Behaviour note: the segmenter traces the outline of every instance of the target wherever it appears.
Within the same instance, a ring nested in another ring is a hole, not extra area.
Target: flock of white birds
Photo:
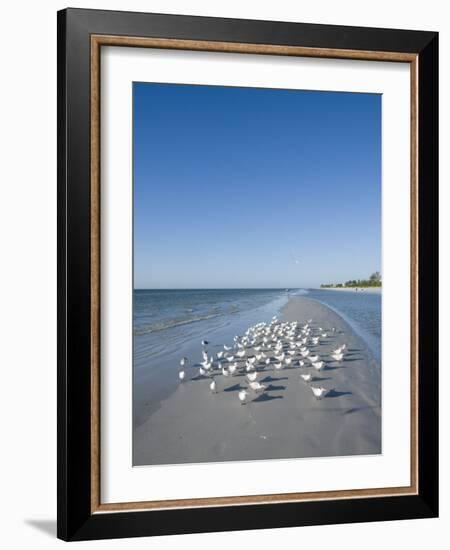
[[[312,367],[316,373],[325,368],[324,356],[320,356],[317,349],[320,344],[336,332],[333,326],[328,333],[321,327],[313,327],[313,320],[309,319],[304,325],[297,321],[281,323],[275,315],[269,323],[259,323],[248,328],[244,335],[234,337],[234,346],[223,345],[223,350],[210,354],[208,350],[209,341],[202,340],[202,360],[198,367],[198,375],[210,378],[210,392],[217,393],[218,389],[217,381],[220,376],[226,379],[238,375],[244,375],[247,386],[238,392],[238,397],[242,405],[261,395],[268,389],[267,385],[258,380],[259,376],[267,374],[268,370],[280,371],[285,368],[293,367],[300,369],[300,378],[308,385],[316,399],[321,399],[330,391],[320,386],[312,386],[314,376],[308,371]],[[333,362],[341,363],[344,359],[346,344],[342,344],[329,354]],[[186,381],[186,368],[189,364],[189,358],[183,357],[180,362],[179,381]]]

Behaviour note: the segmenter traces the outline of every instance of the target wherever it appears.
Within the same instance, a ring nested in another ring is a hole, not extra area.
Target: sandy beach
[[[383,288],[379,287],[321,287],[320,290],[342,291],[347,292],[363,292],[370,293],[381,294]]]
[[[381,394],[380,371],[365,343],[340,316],[319,302],[303,297],[291,297],[282,312],[284,320],[305,323],[307,319],[313,319],[312,326],[320,326],[327,331],[335,326],[336,332],[313,350],[326,361],[326,368],[317,374],[311,366],[287,367],[277,372],[272,365],[260,370],[259,380],[269,386],[264,393],[243,405],[239,402],[238,391],[246,386],[243,375],[225,378],[217,376],[218,393],[212,394],[209,389],[210,379],[198,375],[198,367],[190,367],[186,380],[141,424],[134,429],[134,465],[212,462],[281,458],[374,454],[381,453]],[[313,385],[325,387],[329,392],[322,400],[316,400],[307,384],[300,377],[300,373],[313,373]],[[347,344],[348,352],[342,364],[337,364],[328,355],[331,350],[343,343]]]

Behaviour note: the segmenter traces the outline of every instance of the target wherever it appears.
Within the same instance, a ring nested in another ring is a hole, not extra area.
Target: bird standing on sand
[[[307,383],[311,382],[312,380],[312,375],[310,374],[300,374],[300,377]]]
[[[325,365],[324,361],[316,361],[318,362],[313,362],[312,365],[317,371],[319,371],[323,369]]]
[[[331,352],[334,354],[338,354],[343,353],[346,348],[346,344],[344,344],[340,346]]]
[[[237,363],[234,363],[228,367],[228,369],[229,373],[233,376],[236,373],[237,369]]]
[[[180,365],[179,376],[180,381],[183,381],[185,378],[185,372],[184,367],[187,366],[187,365],[189,361],[187,357],[182,357],[180,361]]]
[[[267,387],[266,385],[262,384],[257,381],[255,381],[249,383],[249,387],[256,393],[262,393]]]
[[[311,389],[313,393],[317,400],[319,400],[329,391],[322,387],[316,387],[310,386]]]
[[[216,393],[216,383],[214,379],[213,379],[210,384],[209,386],[212,393]]]
[[[247,379],[251,382],[257,381],[256,380],[257,376],[257,372],[255,370],[254,372],[248,373],[246,376]]]
[[[209,345],[209,341],[205,340],[202,340],[202,346],[204,351],[207,348],[205,347]]]
[[[248,361],[246,361],[246,371],[249,372],[255,370],[255,368],[254,364]]]
[[[212,358],[211,360],[207,361],[200,362],[204,370],[208,371],[212,368],[213,364]]]
[[[241,403],[241,404],[245,404],[248,395],[248,391],[244,389],[245,390],[240,390],[238,394],[239,399]]]

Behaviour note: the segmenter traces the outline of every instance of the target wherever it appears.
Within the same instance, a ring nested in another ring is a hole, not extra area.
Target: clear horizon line
[[[296,290],[314,288],[319,288],[313,285],[314,286],[288,287],[290,286],[274,287],[263,286],[259,287],[239,287],[241,286],[233,287],[163,287],[133,287],[134,290],[254,290],[258,289],[265,290]]]

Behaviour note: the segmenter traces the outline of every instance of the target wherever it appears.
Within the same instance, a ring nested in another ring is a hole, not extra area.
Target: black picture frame
[[[430,32],[247,20],[77,9],[58,11],[58,360],[58,512],[57,536],[65,541],[267,528],[436,517],[438,513],[438,144],[438,33]],[[360,51],[402,52],[418,55],[418,307],[418,363],[427,367],[418,371],[418,495],[260,504],[178,509],[92,513],[91,500],[92,473],[91,468],[91,291],[90,268],[91,264],[90,127],[91,35],[109,35],[321,48]]]

